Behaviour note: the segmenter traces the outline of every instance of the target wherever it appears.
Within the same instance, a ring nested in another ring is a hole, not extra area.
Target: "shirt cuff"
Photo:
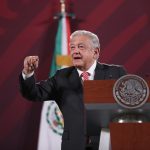
[[[22,72],[22,76],[24,80],[25,80],[30,77],[34,74],[34,70],[32,73],[28,74],[27,75]]]

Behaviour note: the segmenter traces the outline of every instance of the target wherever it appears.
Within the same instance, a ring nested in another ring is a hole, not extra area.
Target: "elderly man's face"
[[[89,38],[89,37],[82,35],[78,36],[76,36],[71,39],[70,44],[70,48],[71,54],[73,65],[81,70],[86,71],[84,70],[88,70],[97,58],[98,56],[99,50],[92,47],[92,43]]]

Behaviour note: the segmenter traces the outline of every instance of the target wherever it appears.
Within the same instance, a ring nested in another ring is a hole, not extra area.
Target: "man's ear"
[[[100,48],[95,48],[94,51],[94,58],[97,59],[99,58],[100,50]]]

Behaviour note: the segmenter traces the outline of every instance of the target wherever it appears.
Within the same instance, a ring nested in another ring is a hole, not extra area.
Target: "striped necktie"
[[[89,80],[90,73],[86,72],[83,72],[81,75],[81,76],[84,82],[84,80]]]

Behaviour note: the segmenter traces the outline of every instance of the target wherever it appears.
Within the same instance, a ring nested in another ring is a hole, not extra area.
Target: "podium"
[[[148,99],[146,104],[139,108],[130,110],[124,108],[117,104],[113,97],[113,87],[116,80],[94,80],[90,81],[85,81],[84,84],[84,101],[86,109],[87,127],[87,135],[92,136],[98,136],[100,132],[101,128],[110,128],[111,148],[113,150],[146,150],[150,148],[150,141],[149,143],[150,135],[150,96]],[[128,115],[132,117],[132,115],[137,115],[140,122],[140,118],[142,123],[136,123],[135,123],[134,119],[132,123],[118,123],[118,118],[125,115]],[[145,81],[147,82],[149,87],[150,87],[150,81]]]

